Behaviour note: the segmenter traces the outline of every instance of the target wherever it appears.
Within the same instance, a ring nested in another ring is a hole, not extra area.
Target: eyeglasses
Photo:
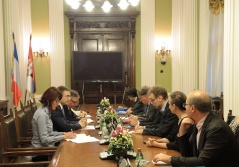
[[[150,99],[151,102],[153,102],[157,99]]]
[[[79,101],[75,101],[71,100],[75,105],[79,104]]]
[[[187,107],[185,106],[190,105],[192,104],[183,103],[183,107]]]
[[[71,98],[71,95],[66,95],[62,97]]]

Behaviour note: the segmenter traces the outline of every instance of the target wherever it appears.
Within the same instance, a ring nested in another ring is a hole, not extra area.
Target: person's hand
[[[169,143],[169,140],[166,138],[159,138],[161,139],[157,139],[156,142],[161,143]]]
[[[87,112],[83,111],[79,113],[78,116],[79,117],[86,117],[87,116]]]
[[[129,123],[131,126],[135,126],[138,125],[138,117],[134,115],[131,115],[129,118]]]
[[[161,153],[159,154],[158,154],[153,157],[153,161],[155,162],[162,161],[168,164],[170,164],[169,160],[171,156]]]
[[[135,127],[135,131],[142,129],[144,129],[144,126],[140,126],[138,125],[136,126]]]
[[[67,132],[65,133],[64,134],[64,139],[72,139],[76,138],[76,133],[71,132]]]
[[[134,133],[137,134],[142,134],[143,133],[143,129],[138,129],[137,131],[136,129]]]
[[[179,129],[179,136],[181,136],[185,134],[188,128],[194,124],[195,122],[190,118],[184,118]]]
[[[154,138],[148,138],[148,142],[147,140],[146,144],[149,148],[150,147],[154,146],[154,142],[156,142],[156,139]]]
[[[132,108],[130,108],[126,111],[126,115],[130,115],[132,112]]]
[[[86,118],[82,118],[78,123],[80,124],[82,128],[86,127],[87,125],[87,119]]]

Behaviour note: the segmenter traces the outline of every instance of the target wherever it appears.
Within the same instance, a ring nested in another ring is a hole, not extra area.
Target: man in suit
[[[163,161],[167,163],[170,163],[174,166],[196,166],[219,167],[232,166],[234,167],[239,166],[239,150],[236,141],[235,137],[229,126],[220,118],[212,113],[211,99],[209,95],[205,91],[197,90],[192,92],[188,96],[185,105],[188,117],[183,120],[180,127],[177,140],[179,144],[180,150],[182,156],[171,156],[161,153],[154,156],[153,161]],[[193,132],[191,136],[186,135],[186,130],[193,125]]]
[[[140,100],[144,105],[145,112],[139,115],[135,115],[131,114],[129,118],[129,124],[132,126],[140,125],[141,126],[150,125],[154,123],[154,120],[156,112],[155,113],[156,108],[150,103],[150,101],[148,97],[148,92],[150,89],[151,88],[147,86],[143,86],[138,92],[138,96]]]
[[[56,109],[56,110],[52,112],[51,117],[53,124],[53,130],[55,131],[64,132],[68,132],[72,130],[75,130],[83,128],[87,125],[87,123],[85,119],[81,119],[78,121],[72,121],[67,119],[67,118],[69,114],[68,112],[72,112],[68,107],[67,105],[71,98],[70,90],[67,88],[63,86],[59,86],[58,89],[62,94],[62,98],[60,101],[59,105]]]
[[[168,136],[178,122],[178,117],[170,111],[169,107],[168,98],[168,94],[165,88],[164,88],[160,86],[156,85],[157,86],[153,86],[150,90],[148,98],[149,98],[153,106],[157,108],[154,122],[155,121],[153,125],[140,126],[136,126],[135,129],[135,133],[139,134],[156,136],[164,138],[164,137]]]
[[[87,113],[84,111],[79,111],[78,108],[79,108],[80,96],[77,91],[73,90],[70,90],[71,95],[71,99],[72,100],[68,101],[67,106],[63,107],[63,108],[67,110],[71,109],[69,110],[71,111],[67,112],[66,117],[68,120],[72,120],[79,121],[81,117],[82,118],[83,118],[87,116]]]

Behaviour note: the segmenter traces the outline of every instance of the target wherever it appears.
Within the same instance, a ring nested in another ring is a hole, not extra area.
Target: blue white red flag
[[[21,98],[22,94],[20,87],[20,79],[19,62],[18,55],[15,41],[14,40],[14,44],[13,61],[12,78],[12,84],[13,100],[13,104],[16,108],[17,107]]]

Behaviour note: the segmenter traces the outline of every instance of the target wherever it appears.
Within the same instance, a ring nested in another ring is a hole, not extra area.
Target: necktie
[[[61,108],[60,109],[64,117],[64,119],[66,119],[64,110],[65,109]]]

